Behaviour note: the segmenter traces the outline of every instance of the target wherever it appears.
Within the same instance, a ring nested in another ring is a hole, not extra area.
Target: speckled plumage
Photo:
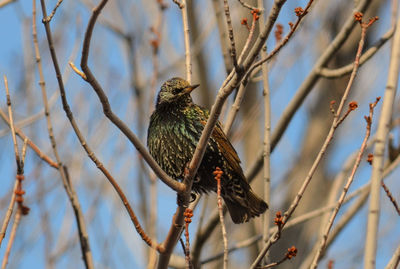
[[[183,180],[185,167],[191,160],[205,124],[209,116],[209,111],[193,103],[190,92],[199,85],[191,85],[186,81],[180,78],[172,78],[163,84],[157,98],[156,108],[151,117],[148,131],[147,144],[151,155],[166,173],[177,180]],[[218,123],[215,127],[207,146],[204,156],[194,180],[192,188],[194,192],[203,193],[216,190],[217,185],[212,172],[218,167],[223,171],[221,183],[221,193],[230,213],[233,222],[238,223],[247,222],[250,218],[261,215],[268,208],[267,204],[252,191],[243,174],[239,157]]]

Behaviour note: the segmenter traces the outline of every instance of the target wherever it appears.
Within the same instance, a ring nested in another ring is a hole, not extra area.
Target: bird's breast
[[[183,112],[175,111],[169,111],[160,113],[156,111],[152,116],[148,131],[148,145],[150,153],[165,172],[176,179],[180,179],[184,172],[184,168],[191,158],[198,140],[197,131],[193,124],[188,119]]]

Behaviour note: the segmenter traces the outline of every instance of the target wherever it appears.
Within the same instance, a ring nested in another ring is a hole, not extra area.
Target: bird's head
[[[181,104],[186,105],[192,102],[190,94],[193,90],[199,86],[199,84],[191,85],[190,86],[189,82],[181,78],[176,77],[170,79],[163,83],[157,97],[156,107],[169,104],[170,105],[177,105]]]

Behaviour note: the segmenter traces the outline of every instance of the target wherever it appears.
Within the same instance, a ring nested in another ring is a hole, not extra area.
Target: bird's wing
[[[217,143],[219,151],[220,151],[223,157],[235,172],[241,175],[243,175],[243,171],[240,165],[240,160],[236,151],[230,142],[223,130],[222,127],[221,123],[218,121],[212,133],[211,138]],[[203,108],[200,107],[201,111],[202,111],[204,116],[204,120],[202,122],[204,126],[209,116],[209,113],[207,109]]]
[[[223,156],[231,166],[233,170],[242,175],[243,173],[242,169],[240,165],[240,160],[236,151],[228,139],[222,128],[220,122],[218,122],[213,131],[212,137],[217,141],[218,141],[218,145],[219,149]]]

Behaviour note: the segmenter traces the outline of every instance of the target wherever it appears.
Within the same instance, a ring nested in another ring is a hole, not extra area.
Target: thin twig
[[[231,72],[233,64],[232,64],[229,51],[228,42],[227,32],[225,26],[226,28],[226,25],[223,20],[224,17],[222,13],[223,13],[221,1],[216,0],[212,0],[213,8],[217,24],[219,35],[219,42],[220,44],[223,57],[226,74],[228,74]]]
[[[252,50],[243,65],[246,71],[246,73],[242,82],[241,86],[246,87],[249,80],[253,73],[258,72],[258,67],[269,60],[279,52],[280,50],[289,40],[291,38],[298,27],[302,19],[308,12],[312,4],[313,0],[310,0],[304,10],[301,9],[296,12],[298,17],[297,21],[288,34],[275,48],[275,49],[261,60],[251,65],[249,61],[254,61],[256,56],[254,53],[254,47],[258,47],[261,51],[263,45],[259,43],[254,45]],[[228,123],[230,128],[233,122],[236,113],[240,106],[241,98],[235,99],[235,103],[233,107],[228,118],[229,119]],[[262,166],[264,154],[262,150],[257,160],[252,169],[251,177],[255,176],[255,175]],[[262,33],[259,37],[263,38],[268,36],[272,28],[273,24],[271,24],[269,19],[263,28]],[[285,1],[276,1],[275,5],[271,11],[270,19],[274,13],[278,13],[281,7]],[[271,144],[271,152],[277,142],[274,143],[274,137],[272,137]],[[261,52],[264,56],[265,54],[262,50]],[[242,89],[243,94],[245,89]],[[258,38],[257,42],[260,40]],[[279,136],[277,139],[281,138]]]
[[[264,190],[264,200],[269,206],[271,201],[271,134],[271,91],[269,83],[268,65],[265,63],[261,65],[262,71],[263,98],[264,104],[264,128],[263,151],[263,168]],[[266,243],[269,236],[271,211],[267,210],[263,216],[263,242]],[[259,25],[261,33],[264,29],[264,16],[263,12],[260,16],[260,23]],[[261,50],[260,54],[261,58],[267,57],[267,47],[265,50]],[[258,4],[262,9],[264,5],[263,0],[258,0]],[[266,260],[268,261],[268,253],[265,254]]]
[[[171,0],[176,4],[177,4],[180,9],[183,9],[185,6],[186,5],[178,0]]]
[[[234,68],[235,68],[236,72],[239,72],[239,68],[238,63],[236,56],[236,50],[234,36],[233,31],[232,22],[230,14],[229,5],[227,0],[224,0],[224,8],[226,21],[227,25],[228,35],[230,42],[230,54]]]
[[[82,79],[86,80],[86,76],[83,72],[78,69],[72,61],[70,61],[69,64],[70,66],[76,74],[78,74]]]
[[[27,139],[27,143],[30,148],[38,155],[38,157],[47,163],[52,167],[56,169],[58,169],[58,164],[54,161],[47,155],[40,150],[39,147],[24,134],[20,128],[14,127],[17,135],[24,140]],[[0,109],[0,116],[4,121],[6,124],[10,126],[10,121],[8,120],[6,115],[4,111]]]
[[[216,169],[213,174],[214,174],[215,180],[217,180],[217,200],[219,216],[223,240],[224,249],[223,264],[223,268],[226,269],[228,268],[228,246],[227,235],[225,226],[224,221],[224,217],[222,200],[221,191],[221,177],[223,173],[223,171],[221,171],[219,167],[216,167]]]
[[[349,155],[343,165],[340,171],[334,178],[332,181],[333,183],[330,189],[327,200],[326,199],[327,204],[336,203],[338,197],[343,185],[344,185],[345,181],[353,166],[356,160],[358,151]],[[326,212],[322,218],[320,222],[319,235],[320,237],[324,233],[324,229],[328,223],[331,212]],[[303,261],[303,265],[307,260],[307,266],[301,268],[309,267],[316,252],[318,242],[314,243],[315,251],[309,252],[308,257]],[[372,136],[368,141],[365,151],[369,150],[375,142],[375,136]],[[369,195],[364,190],[363,195]],[[352,194],[346,196],[347,200]],[[351,210],[349,208],[344,215]],[[327,242],[327,248],[330,246]],[[335,114],[334,110],[332,113]]]
[[[218,91],[217,97],[211,109],[209,117],[200,138],[191,162],[189,166],[189,172],[187,176],[185,176],[184,182],[189,179],[191,180],[197,171],[205,151],[207,142],[216,123],[221,112],[222,107],[226,99],[233,91],[236,88],[243,77],[243,73],[237,73],[233,70],[227,77]],[[259,36],[255,44],[244,62],[244,71],[249,68],[264,45],[265,42],[282,7],[286,0],[275,0],[274,5],[269,15],[264,31]],[[212,227],[209,229],[213,229],[218,221],[218,217],[213,218],[207,227]],[[195,247],[201,248],[205,241],[203,237]],[[196,249],[196,255],[200,255],[200,249]],[[199,260],[197,256],[195,260]]]
[[[259,11],[251,13],[253,14],[252,24],[250,28],[249,34],[246,40],[245,44],[239,57],[237,61],[238,62],[237,64],[241,65],[243,62],[244,58],[246,55],[250,47],[250,44],[252,40],[255,30],[256,22],[259,18],[258,12]]]
[[[325,213],[330,211],[335,208],[336,202],[327,206],[313,210],[302,215],[293,218],[288,221],[283,230],[293,227],[304,222],[320,216]],[[237,243],[233,246],[228,249],[229,253],[233,252],[237,250],[242,249],[254,244],[259,241],[263,239],[263,235],[256,235],[252,237]],[[224,251],[214,255],[201,261],[201,264],[205,264],[216,260],[220,258],[224,255]],[[356,191],[346,197],[344,204],[350,201],[356,196],[362,194],[368,194],[364,188],[364,192]],[[273,227],[268,230],[268,235],[271,235],[275,233],[278,227]]]
[[[15,190],[16,192],[19,183],[17,182],[19,181],[15,181],[14,188],[13,186],[10,202],[6,212],[5,218],[4,218],[0,232],[0,248],[2,242],[5,237],[7,228],[12,215],[15,202],[16,195]]]
[[[118,116],[114,114],[111,107],[107,96],[101,86],[92,73],[91,70],[87,64],[89,55],[90,44],[93,31],[95,24],[100,13],[108,1],[109,0],[102,0],[96,8],[94,8],[86,30],[83,46],[81,63],[81,67],[87,78],[87,81],[92,87],[98,96],[103,107],[103,112],[108,119],[120,129],[141,154],[143,158],[149,165],[160,179],[169,187],[178,192],[183,192],[185,189],[185,185],[177,181],[168,176],[151,156],[145,147],[138,138],[122,120]],[[68,111],[67,115],[72,114],[67,103],[65,103],[64,108]],[[70,119],[71,123],[74,122],[73,126],[76,126],[75,121]],[[80,129],[74,128],[75,132]]]
[[[151,104],[153,103],[156,92],[156,86],[159,76],[159,52],[161,44],[162,38],[162,33],[164,17],[164,12],[166,9],[166,4],[162,1],[158,1],[158,11],[156,20],[155,25],[151,27],[151,31],[155,37],[150,42],[152,48],[152,53],[153,73],[150,84],[150,90],[149,107],[153,107]],[[157,213],[158,207],[157,202],[158,196],[157,191],[158,181],[156,176],[151,170],[146,168],[144,171],[148,171],[148,176],[150,180],[150,187],[149,212],[147,212],[149,216],[147,224],[147,229],[148,227],[150,237],[157,242]],[[157,261],[157,253],[153,248],[149,253],[149,257],[148,268],[155,268]],[[143,164],[143,160],[140,157],[140,163]],[[150,108],[147,113],[151,113]],[[146,194],[141,194],[145,197],[146,197]],[[144,200],[143,203],[147,203]]]
[[[383,181],[381,181],[381,185],[385,192],[387,196],[393,205],[395,209],[399,216],[400,216],[400,210],[399,206],[396,201],[395,199],[388,188]]]
[[[282,228],[283,228],[285,224],[290,218],[297,207],[305,191],[311,180],[329,145],[333,138],[335,132],[339,125],[343,108],[348,96],[359,66],[359,60],[364,44],[365,36],[365,32],[366,31],[362,32],[359,44],[354,63],[353,71],[345,90],[342,97],[338,108],[333,120],[331,127],[327,136],[323,144],[306,177],[303,182],[302,186],[296,195],[288,210],[284,214]],[[280,229],[270,237],[268,241],[260,252],[256,259],[253,263],[250,268],[254,269],[259,264],[266,253],[273,244],[276,243],[280,236]]]
[[[296,11],[297,17],[298,17],[296,23],[292,26],[290,31],[282,41],[265,57],[253,64],[251,68],[250,67],[246,74],[250,75],[253,70],[265,62],[269,61],[269,60],[273,57],[286,45],[297,29],[300,24],[300,23],[305,16],[309,11],[314,0],[309,0],[304,10],[300,8],[299,9],[301,10]]]
[[[256,10],[261,12],[262,13],[264,12],[264,8],[260,4],[258,1],[259,8],[257,7],[255,7],[247,3],[242,0],[238,0],[239,3],[244,7],[248,9],[253,11]]]
[[[45,85],[44,77],[42,69],[38,44],[36,29],[36,0],[32,0],[32,4],[33,8],[32,13],[32,24],[35,52],[38,66],[42,96],[45,112],[48,131],[50,140],[54,154],[60,169],[58,169],[67,195],[69,199],[74,212],[76,222],[77,226],[83,260],[86,268],[90,269],[94,267],[93,259],[90,247],[90,243],[84,217],[78,197],[73,186],[68,178],[67,169],[62,163],[57,148],[56,142],[53,131],[49,110]],[[62,99],[65,99],[65,92],[63,92],[64,86],[53,43],[50,25],[50,20],[47,16],[45,1],[41,0],[42,13],[43,17],[42,21],[44,25],[51,56],[60,90]],[[54,10],[55,13],[56,8]],[[64,107],[64,100],[63,105]]]
[[[10,125],[14,147],[14,152],[17,165],[16,180],[11,199],[7,212],[5,220],[4,220],[0,234],[0,246],[2,241],[5,236],[6,230],[9,223],[15,202],[19,203],[18,204],[17,211],[14,218],[14,222],[11,231],[5,254],[3,258],[2,265],[1,269],[5,269],[7,264],[18,226],[22,215],[28,214],[29,208],[23,205],[23,196],[25,192],[22,189],[22,181],[24,178],[24,165],[26,150],[27,143],[27,139],[24,140],[24,143],[21,156],[20,156],[17,143],[14,125],[10,93],[9,92],[7,77],[4,75],[4,79],[6,94]]]
[[[351,172],[341,194],[334,211],[333,211],[320,241],[320,244],[310,268],[314,269],[317,268],[318,264],[323,252],[325,251],[326,245],[328,238],[329,233],[335,219],[342,205],[349,188],[353,181],[356,172],[359,166],[368,141],[370,135],[372,122],[373,114],[374,109],[380,99],[381,98],[377,98],[375,102],[370,104],[369,116],[365,118],[367,123],[365,136],[353,167]]]
[[[108,99],[102,88],[93,75],[87,64],[92,33],[97,19],[101,11],[107,3],[107,0],[103,0],[93,10],[92,16],[89,21],[85,35],[82,53],[81,67],[87,78],[87,82],[91,85],[100,98],[105,114],[129,139],[131,141],[160,178],[169,186],[174,189],[179,189],[182,184],[172,179],[161,169],[131,130],[112,112]],[[153,241],[145,232],[141,226],[128,200],[123,191],[114,178],[104,166],[97,158],[86,142],[77,125],[73,117],[66,99],[65,96],[65,89],[61,80],[60,89],[63,103],[63,107],[80,142],[90,158],[102,172],[118,194],[126,209],[134,225],[136,230],[146,244],[162,252],[163,246]]]
[[[369,193],[369,189],[370,183],[368,183],[361,187],[345,197],[343,204],[347,203],[357,196],[361,196],[343,216],[342,218],[335,227],[335,229],[331,233],[328,239],[327,246],[329,246],[333,240],[339,233],[345,226],[352,217],[364,203]],[[283,229],[284,230],[309,220],[319,216],[325,213],[330,211],[336,207],[337,203],[335,202],[331,204],[311,211],[299,216],[293,218],[289,220],[286,224]],[[247,247],[254,244],[264,237],[261,235],[257,235],[243,241],[237,243],[233,246],[228,249],[229,254],[230,253],[239,249]],[[400,155],[389,167],[385,168],[384,172],[383,179],[390,175],[390,174],[400,163]],[[221,252],[201,261],[201,264],[205,264],[221,258],[225,253]],[[269,229],[269,236],[275,233],[278,227],[273,227]],[[209,230],[205,231],[202,231],[201,234],[209,234],[212,232]],[[315,252],[312,250],[311,254]]]
[[[290,248],[289,248],[285,254],[285,255],[280,261],[271,263],[265,266],[261,267],[262,269],[271,268],[272,268],[278,265],[283,263],[283,262],[292,258],[296,256],[297,254],[297,248],[293,246]]]
[[[186,0],[182,0],[183,7],[181,7],[182,19],[184,35],[185,51],[185,55],[186,75],[186,79],[191,85],[192,81],[192,64],[191,57],[190,36],[190,32],[188,18],[188,12],[187,7]]]
[[[270,12],[264,26],[264,30],[260,33],[256,40],[256,41],[248,55],[245,60],[243,64],[243,67],[246,72],[248,72],[251,65],[254,64],[255,59],[258,57],[259,53],[265,45],[265,43],[267,39],[273,28],[274,23],[275,23],[280,12],[282,7],[286,1],[287,0],[275,0],[273,4]]]
[[[227,117],[227,119],[224,125],[224,132],[229,135],[231,130],[231,128],[238,112],[245,93],[246,88],[244,84],[242,83],[241,83],[237,92],[237,94],[234,102],[231,107],[231,108]]]
[[[324,52],[316,62],[309,75],[305,78],[294,96],[290,102],[285,108],[275,127],[271,137],[271,152],[274,150],[295,114],[305,99],[315,87],[313,86],[318,82],[319,78],[317,71],[328,63],[329,61],[343,45],[352,31],[356,24],[354,20],[353,14],[351,14],[344,24],[342,28]],[[260,150],[255,161],[248,170],[248,178],[252,178],[256,176],[262,167],[263,163],[263,151]],[[365,0],[361,0],[355,10],[363,12],[369,5],[372,1]],[[259,45],[263,46],[264,43]],[[249,55],[252,55],[251,51]]]
[[[24,139],[22,150],[21,156],[22,154],[21,163],[23,167],[25,162],[26,152],[28,143],[28,139],[26,136]]]
[[[371,182],[371,188],[367,227],[364,258],[364,265],[366,269],[373,269],[376,265],[376,255],[378,240],[378,230],[380,211],[380,200],[381,182],[383,169],[385,148],[387,144],[387,139],[393,112],[393,108],[395,100],[396,92],[398,85],[398,79],[400,68],[400,17],[399,17],[396,24],[396,29],[392,43],[392,47],[388,72],[388,77],[385,92],[383,97],[382,108],[377,129],[377,142],[375,143],[374,154],[374,160],[372,165]]]
[[[201,230],[196,233],[196,237],[193,246],[192,256],[193,262],[196,266],[199,262],[200,256],[202,249],[206,242],[210,237],[209,235],[211,234],[218,225],[219,221],[219,210],[215,210],[211,215],[211,216],[206,224]],[[224,216],[227,212],[227,209],[225,205],[223,209],[224,211]],[[222,257],[223,255],[223,251],[221,255]]]
[[[46,19],[49,23],[50,22],[54,16],[58,8],[61,4],[63,0],[58,0],[56,4],[56,5],[51,13]]]
[[[230,110],[226,121],[224,125],[224,132],[229,135],[229,133],[233,124],[233,122],[240,108],[241,103],[244,95],[245,94],[246,84],[242,82],[239,87],[239,89],[235,98],[235,100],[231,107],[231,110]],[[256,15],[257,17],[259,13],[253,12],[253,16],[252,25],[249,32],[245,45],[240,55],[238,60],[238,64],[241,65],[246,54],[250,46],[249,46],[251,42],[255,29],[256,23]]]
[[[8,81],[6,76],[4,74],[4,81],[6,93],[7,103],[8,111],[10,126],[12,137],[14,148],[15,157],[17,166],[17,173],[22,174],[22,170],[20,158],[18,148],[15,131],[14,124],[10,95],[8,85]]]
[[[17,0],[2,0],[4,1],[0,2],[0,8],[2,8],[9,4],[10,4],[16,1]]]
[[[10,236],[5,253],[4,257],[3,258],[2,265],[1,269],[5,269],[7,265],[9,257],[11,250],[15,237],[20,221],[22,214],[21,210],[23,210],[19,207],[18,207],[14,218],[14,222],[11,231]]]
[[[385,268],[386,269],[396,269],[400,263],[400,243],[399,245],[396,249],[392,257]]]
[[[366,51],[363,53],[360,59],[360,66],[361,66],[365,63],[377,53],[384,44],[393,37],[395,30],[393,26],[389,31],[384,34],[377,42]],[[347,75],[351,73],[353,68],[353,63],[344,66],[336,69],[332,69],[324,67],[320,68],[317,72],[319,76],[330,79],[337,78]]]
[[[359,198],[355,201],[341,217],[334,228],[330,233],[328,239],[326,243],[326,249],[332,244],[341,232],[342,230],[346,228],[348,224],[360,210],[365,203],[366,203],[369,193],[366,191],[358,193],[360,194]],[[318,246],[318,242],[315,245],[315,250],[310,253],[311,255],[315,253]],[[326,253],[327,252],[323,252],[321,258],[322,259]],[[310,261],[307,267],[308,268],[311,263]],[[345,201],[348,200],[346,197]],[[312,260],[312,256],[311,256],[311,260]]]
[[[150,83],[150,94],[149,103],[150,101],[149,107],[153,107],[152,106],[157,89],[156,90],[156,85],[158,80],[159,74],[159,50],[161,45],[162,37],[162,31],[164,16],[164,9],[165,11],[164,5],[161,0],[158,3],[160,7],[158,13],[158,14],[155,25],[151,27],[151,31],[155,37],[150,41],[150,43],[152,47],[152,56],[153,72]],[[149,111],[151,111],[150,108]]]

